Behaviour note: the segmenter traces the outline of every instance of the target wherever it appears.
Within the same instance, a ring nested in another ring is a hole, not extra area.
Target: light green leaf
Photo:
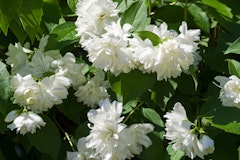
[[[76,28],[74,22],[67,22],[65,23],[64,23],[53,29],[54,30],[50,33],[58,42],[65,41],[70,41],[78,39],[77,35],[76,37],[77,31],[74,29]]]
[[[161,118],[159,114],[154,110],[150,108],[144,108],[142,109],[143,115],[143,116],[153,123],[161,127],[164,127],[164,123]]]
[[[121,78],[120,76],[116,77],[116,76],[109,72],[108,73],[108,79],[111,85],[111,89],[116,93],[120,95],[122,95]]]
[[[232,75],[237,75],[235,76],[240,77],[240,62],[237,61],[232,59],[229,59],[227,60],[228,64],[229,73]]]
[[[195,72],[194,66],[192,64],[189,68],[189,70],[193,79],[195,87],[195,92],[197,90],[198,84],[198,78]]]
[[[5,35],[7,35],[8,32],[8,28],[12,20],[22,3],[22,0],[0,0],[0,27]]]
[[[134,70],[129,73],[125,74],[121,74],[121,88],[123,96],[123,102],[124,104],[129,101],[139,97],[140,96],[149,89],[151,89],[153,86],[156,80],[156,75],[154,74],[144,74],[140,71],[138,70]]]
[[[58,129],[51,119],[46,116],[42,115],[41,115],[46,123],[45,127],[41,127],[41,129],[37,129],[36,133],[34,134],[29,133],[27,136],[31,144],[36,147],[36,149],[40,151],[41,152],[49,154],[52,158],[52,159],[56,160],[58,156],[61,145],[61,141],[60,136]]]
[[[136,0],[121,0],[123,1],[119,0],[122,2],[120,4],[118,1],[118,7],[117,8],[119,11],[121,13],[128,9],[133,3],[135,3]]]
[[[135,1],[123,14],[121,19],[121,23],[122,25],[126,23],[132,24],[133,27],[135,31],[143,30],[145,27],[147,23],[147,4],[146,0],[137,0],[139,1]]]
[[[41,23],[43,13],[42,6],[42,0],[23,0],[23,4],[22,5],[19,9],[18,11],[18,15],[22,23],[24,29],[30,38],[32,42],[33,42],[38,31],[40,26],[40,21]]]
[[[233,15],[231,11],[231,8],[230,8],[226,5],[225,4],[220,2],[221,1],[215,0],[202,0],[202,3],[208,6],[213,8],[220,14],[228,18],[233,18]]]
[[[0,61],[0,113],[3,113],[5,115],[6,110],[9,96],[10,96],[10,75],[6,68],[6,65]]]
[[[154,46],[158,45],[161,41],[159,37],[154,33],[149,31],[138,31],[140,32],[136,32],[136,33],[140,38],[144,40],[148,38],[150,41],[151,39],[151,41]]]
[[[194,18],[195,23],[204,31],[207,33],[209,33],[210,29],[210,22],[208,17],[206,13],[207,12],[204,12],[201,8],[196,5],[196,4],[193,3],[189,5],[188,10],[190,13]]]
[[[123,109],[122,114],[126,114],[130,112],[137,106],[138,100],[134,100],[130,101],[126,104],[123,106]]]
[[[74,14],[76,11],[76,7],[78,0],[67,0],[67,3],[69,7],[73,12]]]
[[[239,54],[240,54],[240,38],[239,38],[233,42],[227,49],[224,54],[234,53]]]
[[[168,145],[166,149],[167,153],[168,154],[165,154],[164,160],[181,160],[182,158],[183,156],[184,158],[185,153],[180,150],[174,150],[172,147],[172,145]]]

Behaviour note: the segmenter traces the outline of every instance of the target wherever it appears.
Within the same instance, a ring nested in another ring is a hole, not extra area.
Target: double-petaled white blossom
[[[86,76],[85,78],[83,70],[84,68],[85,67],[83,63],[76,63],[76,59],[74,55],[71,53],[69,52],[65,54],[63,58],[56,60],[55,59],[52,63],[52,67],[57,69],[54,71],[59,75],[65,76],[66,77],[70,79],[71,79],[73,88],[76,89],[87,81]]]
[[[114,75],[118,75],[122,72],[127,73],[129,72],[136,67],[135,63],[136,63],[134,56],[133,58],[133,54],[129,49],[128,51],[129,42],[129,38],[131,35],[129,31],[132,27],[130,24],[125,24],[121,28],[120,21],[119,19],[117,22],[113,22],[110,24],[105,26],[106,33],[102,34],[101,37],[97,37],[90,40],[88,44],[85,48],[88,52],[89,61],[92,62],[95,67],[103,69],[105,71],[111,71]]]
[[[109,24],[109,23],[118,19],[118,10],[116,9],[117,5],[117,3],[112,1],[113,0],[90,0],[92,1],[86,0],[79,0],[76,7],[76,13],[78,17],[75,23],[78,37],[79,36],[81,36],[81,40],[80,41],[81,43],[85,43],[88,39],[94,36],[99,36],[105,32],[104,27]]]
[[[16,129],[16,132],[21,134],[24,135],[29,132],[33,134],[35,133],[37,128],[39,128],[39,129],[44,126],[46,124],[40,116],[30,111],[25,111],[19,114],[18,113],[16,110],[12,110],[14,111],[9,112],[5,119],[5,122],[13,122],[7,126],[8,128],[12,130]]]
[[[171,77],[175,78],[181,74],[182,72],[186,72],[191,64],[197,66],[199,60],[201,59],[197,52],[198,46],[197,40],[199,41],[200,30],[187,30],[187,25],[184,21],[179,28],[180,34],[179,34],[174,30],[167,30],[167,24],[163,23],[158,27],[154,25],[150,25],[146,27],[146,30],[152,32],[157,35],[160,41],[158,45],[154,46],[149,39],[145,39],[144,41],[137,37],[135,34],[134,37],[130,42],[130,47],[134,52],[134,56],[140,64],[139,70],[140,69],[145,72],[156,72],[158,80],[166,79]]]
[[[103,71],[98,69],[94,76],[84,84],[80,86],[79,87],[76,91],[75,94],[76,97],[78,102],[82,102],[88,106],[94,108],[95,108],[100,100],[109,97],[107,90],[109,87],[109,83],[106,79],[105,81],[105,75]]]
[[[86,141],[84,136],[82,139],[81,137],[78,141],[77,146],[77,151],[73,152],[69,152],[68,150],[67,155],[67,160],[97,160],[97,158],[95,158],[94,154],[94,150],[90,148],[86,148]]]
[[[215,77],[215,80],[220,83],[219,87],[221,88],[219,97],[221,101],[223,106],[227,106],[231,107],[233,106],[239,108],[240,108],[240,80],[237,76],[233,75],[228,78],[228,77],[219,76]]]
[[[25,106],[29,108],[33,111],[39,113],[43,112],[41,111],[46,111],[54,105],[57,104],[61,104],[63,99],[67,98],[68,92],[67,88],[70,86],[71,82],[68,78],[61,76],[57,75],[53,75],[49,77],[46,77],[40,81],[39,82],[35,81],[31,75],[27,75],[23,77],[19,74],[18,74],[14,76],[13,75],[12,82],[11,82],[14,92],[14,103],[16,103],[23,107]]]
[[[192,159],[197,156],[203,159],[205,155],[213,153],[215,149],[214,146],[214,142],[211,138],[204,134],[200,135],[195,134],[191,129],[192,125],[193,125],[188,119],[184,108],[179,102],[174,105],[173,110],[173,111],[165,113],[164,117],[167,118],[166,122],[166,126],[165,131],[166,129],[166,136],[165,134],[166,139],[170,140],[173,148],[175,150],[180,150],[185,152],[186,156],[190,157]],[[199,136],[200,138],[197,137]]]
[[[95,153],[95,157],[104,160],[123,160],[132,158],[135,154],[139,154],[142,150],[142,145],[148,148],[151,144],[151,141],[146,134],[147,134],[153,131],[153,126],[150,124],[137,124],[133,125],[128,128],[126,124],[121,123],[123,119],[121,116],[122,110],[122,103],[114,101],[115,102],[110,103],[109,99],[106,99],[99,102],[100,109],[93,109],[88,112],[88,118],[91,123],[89,126],[91,130],[89,135],[86,138],[86,147],[94,149]]]

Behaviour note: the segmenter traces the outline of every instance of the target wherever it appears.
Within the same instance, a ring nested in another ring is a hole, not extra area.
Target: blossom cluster
[[[152,142],[151,141],[147,134],[153,131],[154,128],[153,125],[147,123],[139,124],[134,124],[129,127],[125,124],[121,123],[124,117],[121,117],[122,111],[122,103],[115,101],[111,103],[109,99],[104,99],[99,102],[99,108],[90,110],[87,115],[90,122],[89,126],[90,130],[90,134],[86,137],[83,137],[78,140],[78,152],[67,152],[67,159],[70,160],[79,159],[112,160],[123,160],[132,158],[133,156],[141,153],[143,149],[143,145],[146,148],[150,146]]]
[[[184,108],[181,103],[177,102],[173,107],[173,111],[169,112],[168,112],[163,116],[167,119],[166,122],[166,126],[165,131],[166,129],[166,136],[165,134],[166,139],[171,140],[170,144],[172,144],[173,149],[178,150],[184,151],[188,157],[192,159],[196,157],[197,156],[203,159],[204,159],[204,155],[211,154],[215,150],[214,143],[214,142],[210,137],[203,133],[200,133],[200,128],[196,128],[199,126],[193,126],[196,124],[194,124],[188,120],[185,109]]]
[[[166,23],[162,23],[159,27],[155,25],[147,25],[144,30],[151,32],[157,36],[160,44],[154,45],[150,39],[142,40],[136,32],[132,32],[134,29],[131,24],[125,24],[121,25],[121,19],[119,16],[119,12],[117,9],[117,3],[110,0],[94,0],[90,1],[84,0],[80,0],[77,5],[77,9],[76,13],[78,17],[75,23],[77,28],[78,36],[80,36],[80,42],[82,46],[88,53],[89,60],[94,66],[110,72],[117,76],[121,73],[127,73],[136,68],[140,70],[144,73],[157,73],[157,79],[160,80],[180,76],[182,72],[187,72],[190,66],[192,65],[196,67],[201,58],[197,52],[200,33],[199,29],[188,30],[187,25],[184,21],[179,28],[180,33],[178,33],[174,30],[168,30],[168,27]]]
[[[44,36],[40,41],[39,47],[33,51],[29,49],[27,43],[22,47],[20,43],[16,43],[15,46],[11,44],[9,46],[9,50],[6,54],[8,57],[5,62],[11,66],[11,72],[12,76],[11,81],[11,86],[14,93],[13,95],[14,103],[22,107],[20,110],[14,110],[8,114],[5,121],[13,123],[7,126],[12,130],[16,128],[19,133],[24,134],[28,132],[35,133],[37,128],[46,125],[42,118],[38,115],[50,109],[55,105],[63,103],[63,99],[66,99],[68,95],[68,90],[70,86],[76,91],[75,95],[78,101],[82,102],[90,107],[95,107],[100,100],[108,97],[107,88],[109,87],[108,83],[105,79],[105,76],[102,70],[96,69],[92,76],[87,76],[86,74],[89,69],[88,65],[84,63],[77,63],[75,56],[69,52],[62,56],[58,50],[51,50],[45,51],[49,36]]]

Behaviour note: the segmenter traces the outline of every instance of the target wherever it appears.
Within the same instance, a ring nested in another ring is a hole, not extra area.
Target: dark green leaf
[[[59,22],[59,20],[61,17],[59,9],[58,1],[56,0],[54,0],[51,2],[44,1],[42,5],[43,12],[42,21],[46,22],[44,23],[48,23],[52,24],[50,23],[58,24]]]
[[[16,17],[11,21],[10,28],[12,31],[14,33],[21,44],[24,44],[24,40],[26,39],[27,35],[24,29],[23,28],[21,23],[18,17]]]
[[[117,77],[113,75],[113,74],[109,72],[108,75],[108,79],[111,85],[111,89],[116,93],[120,95],[122,95],[122,92],[121,87],[122,89],[121,84],[121,77],[119,76]]]
[[[4,120],[5,119],[5,115],[4,117],[1,113],[0,116],[0,133],[4,133],[3,132],[8,130],[7,126],[7,122],[6,124]]]
[[[8,28],[11,22],[11,21],[15,15],[22,3],[22,0],[0,0],[0,27],[5,35],[7,35],[8,31]]]
[[[22,5],[19,9],[18,11],[18,15],[22,23],[24,29],[30,38],[32,42],[33,42],[37,33],[39,29],[40,23],[42,19],[43,12],[42,7],[42,0],[23,0],[23,4]]]
[[[74,139],[78,140],[80,138],[85,137],[89,135],[89,132],[90,130],[88,126],[88,122],[87,121],[79,125],[74,134]]]
[[[209,33],[210,29],[210,24],[208,16],[207,16],[206,12],[205,12],[199,7],[195,4],[190,4],[188,8],[188,10],[194,18],[195,23],[204,31],[207,33]]]
[[[140,71],[138,70],[134,70],[129,73],[121,75],[121,83],[123,98],[123,102],[124,104],[129,101],[139,97],[140,96],[149,89],[151,89],[153,86],[156,80],[156,75],[154,74],[144,74]]]
[[[228,59],[227,62],[228,60],[228,65],[229,73],[232,75],[237,75],[235,76],[240,77],[240,62],[237,61],[232,59]]]
[[[122,114],[126,114],[130,112],[137,106],[138,100],[134,100],[130,101],[126,104],[123,106],[123,109]]]
[[[60,136],[58,129],[51,119],[50,120],[47,116],[41,115],[46,123],[45,127],[40,128],[42,129],[37,129],[37,130],[35,134],[27,134],[27,136],[31,144],[33,145],[41,152],[49,154],[52,158],[52,159],[56,160],[58,156],[61,145],[61,141]]]
[[[144,40],[148,38],[150,41],[151,39],[151,41],[154,46],[158,45],[161,41],[159,37],[154,33],[149,31],[140,31],[135,33]]]
[[[224,54],[234,53],[239,54],[240,54],[240,38],[239,38],[233,42],[228,48],[225,52]]]
[[[159,114],[154,110],[150,108],[144,108],[142,109],[143,115],[143,116],[153,123],[161,127],[164,127],[164,124]]]
[[[139,0],[132,3],[132,5],[123,13],[122,17],[121,22],[122,25],[126,23],[132,24],[133,27],[135,31],[143,30],[145,27],[147,23],[147,4],[146,0]]]
[[[227,132],[235,134],[240,135],[240,111],[238,108],[232,107],[220,107],[213,110],[214,111],[209,112],[204,116],[206,116],[210,118],[210,121],[214,127],[221,129]]]
[[[163,145],[163,141],[158,137],[152,133],[150,133],[149,136],[152,141],[152,145],[148,148],[143,150],[141,154],[140,155],[140,159],[145,160],[155,160],[162,159],[158,157],[163,157],[164,155],[165,150]]]
[[[166,109],[164,109],[166,106],[168,101],[173,95],[177,87],[177,83],[172,80],[167,80],[169,81],[158,81],[155,83],[153,88],[152,91],[151,99],[159,106],[164,110]]]

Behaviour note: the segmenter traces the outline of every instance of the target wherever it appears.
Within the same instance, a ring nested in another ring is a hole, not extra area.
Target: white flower
[[[104,81],[105,77],[104,73],[102,70],[98,70],[95,74],[95,76],[91,79],[84,85],[80,86],[75,93],[78,102],[82,102],[90,107],[95,108],[98,103],[101,99],[104,99],[110,96],[108,94],[107,92],[107,88],[109,88],[109,83],[108,81]]]
[[[99,102],[100,109],[92,109],[87,113],[88,119],[93,124],[89,126],[91,130],[90,133],[86,138],[86,147],[91,148],[95,150],[95,156],[103,160],[123,160],[132,158],[134,155],[132,154],[139,154],[142,150],[142,145],[148,148],[151,144],[151,140],[145,135],[153,130],[153,126],[150,124],[138,124],[132,125],[129,129],[126,124],[121,123],[123,119],[121,116],[122,110],[122,103],[115,101],[110,103],[109,99],[106,99]]]
[[[94,151],[92,149],[86,148],[86,141],[84,136],[82,139],[81,137],[78,141],[77,147],[78,151],[76,152],[67,152],[67,160],[94,160],[98,159],[94,157]]]
[[[85,77],[83,72],[84,66],[85,65],[76,63],[76,61],[75,56],[71,53],[69,52],[65,54],[65,55],[62,59],[56,60],[52,62],[52,66],[54,66],[54,68],[58,68],[54,71],[59,75],[61,75],[66,77],[72,80],[72,85],[74,89],[76,89],[80,86],[86,82],[86,77]]]
[[[128,50],[127,48],[129,44],[129,37],[131,34],[130,35],[129,30],[133,27],[129,24],[125,24],[121,28],[120,21],[119,19],[118,22],[113,22],[109,25],[105,26],[106,33],[97,38],[90,39],[88,44],[85,48],[88,52],[89,61],[92,62],[95,67],[103,69],[105,71],[111,71],[114,75],[118,75],[122,72],[127,73],[129,72],[136,67],[135,64],[135,60],[133,56],[133,53]]]
[[[179,102],[174,105],[173,110],[172,112],[168,112],[163,116],[168,119],[166,121],[166,126],[165,131],[166,129],[166,136],[165,134],[166,139],[170,140],[173,148],[175,150],[180,150],[185,152],[186,156],[190,157],[192,159],[197,156],[203,159],[204,159],[204,155],[208,154],[213,153],[214,149],[214,144],[213,140],[206,135],[202,135],[204,136],[199,140],[198,135],[194,134],[191,130],[192,123],[189,121],[186,115],[186,112],[183,106]]]
[[[32,133],[32,134],[36,133],[36,128],[40,128],[39,129],[46,124],[40,116],[30,111],[27,112],[25,111],[18,115],[16,110],[9,112],[8,114],[6,118],[5,117],[5,122],[12,122],[11,124],[7,126],[8,128],[12,130],[16,129],[16,132],[21,134],[24,135],[28,132]]]
[[[99,36],[105,32],[104,27],[112,21],[114,21],[119,18],[118,17],[118,11],[116,10],[117,4],[118,3],[111,1],[113,0],[90,0],[92,1],[86,0],[79,0],[76,7],[76,13],[78,17],[75,23],[77,29],[76,29],[78,33],[77,36],[81,36],[81,38],[80,42],[82,43],[90,38],[94,35]]]
[[[147,135],[148,133],[152,132],[154,128],[153,125],[149,124],[145,123],[147,124],[134,124],[132,125],[128,128],[131,135],[131,140],[132,140],[131,144],[129,148],[131,152],[131,153],[136,154],[140,154],[142,151],[142,145],[146,148],[147,148],[153,143]]]
[[[234,75],[233,75],[228,78],[227,77],[219,76],[215,77],[215,80],[219,82],[220,84],[219,88],[220,87],[221,88],[219,97],[221,101],[223,106],[227,106],[231,107],[233,106],[239,108],[240,108],[240,79]]]
[[[130,41],[130,47],[134,52],[134,56],[140,63],[140,69],[144,72],[157,72],[157,79],[160,80],[180,76],[182,72],[186,72],[189,68],[189,66],[195,64],[197,67],[198,62],[201,58],[196,51],[198,48],[198,42],[194,42],[199,40],[200,30],[187,30],[187,26],[185,22],[183,22],[179,29],[181,33],[179,35],[176,31],[167,29],[167,23],[162,23],[159,27],[152,25],[147,26],[145,29],[156,34],[159,38],[161,42],[155,46],[152,45],[150,40],[147,39],[143,41],[135,36],[135,40]],[[141,47],[136,47],[137,45],[141,45]]]
[[[42,111],[46,111],[54,105],[57,104],[61,104],[63,99],[67,98],[68,92],[67,87],[69,87],[71,83],[71,82],[68,78],[61,76],[57,75],[53,75],[49,77],[45,77],[42,81],[37,82],[33,79],[31,75],[28,75],[23,77],[19,74],[15,75],[17,76],[13,76],[12,80],[12,84],[14,91],[14,95],[13,97],[15,98],[14,103],[16,103],[20,105],[21,106],[25,106],[31,108],[31,110],[37,113],[41,113]]]
[[[10,44],[8,48],[8,52],[5,54],[9,57],[6,59],[6,63],[12,67],[11,69],[11,73],[13,74],[20,73],[25,75],[27,71],[26,70],[26,69],[29,64],[28,57],[28,53],[33,52],[27,48],[29,48],[29,44],[27,43],[26,43],[23,48],[20,43],[16,43],[15,46],[11,44]]]

